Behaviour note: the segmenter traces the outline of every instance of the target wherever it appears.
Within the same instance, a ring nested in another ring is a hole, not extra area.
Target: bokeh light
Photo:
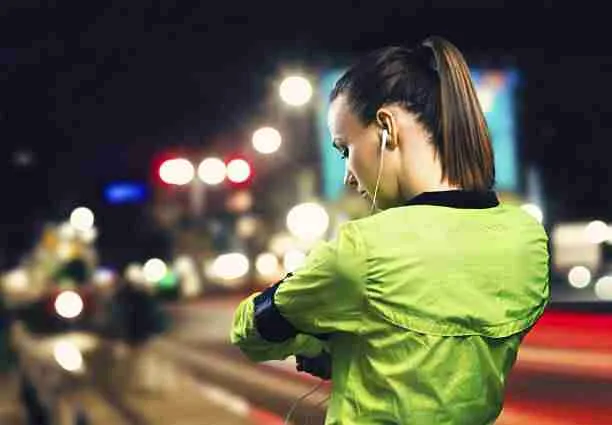
[[[75,372],[81,370],[83,366],[83,357],[78,347],[73,343],[69,341],[57,341],[54,346],[53,352],[55,361],[66,371]]]
[[[543,219],[543,213],[541,208],[537,205],[529,203],[521,205],[523,206],[520,207],[533,217],[540,223],[542,223]]]
[[[231,182],[236,183],[242,183],[248,180],[251,174],[251,168],[249,164],[246,160],[242,159],[232,159],[227,165],[227,177]]]
[[[152,258],[147,261],[144,265],[143,270],[145,280],[150,283],[155,283],[159,281],[166,275],[167,271],[167,267],[166,263],[162,260],[157,258]]]
[[[244,254],[237,252],[233,252],[220,255],[216,258],[212,265],[212,274],[214,277],[226,280],[235,280],[244,277],[248,272],[250,267],[250,263],[248,259]]]
[[[89,208],[85,207],[78,207],[71,212],[70,219],[70,223],[74,228],[78,230],[85,231],[89,229],[93,226],[94,222],[94,214]]]
[[[64,318],[70,319],[79,316],[83,310],[84,305],[82,299],[79,294],[73,291],[62,291],[57,297],[54,304],[55,309],[58,315]]]
[[[569,284],[575,288],[585,288],[590,284],[591,280],[591,274],[590,270],[586,267],[582,266],[576,266],[571,268],[568,274],[568,280]]]
[[[317,203],[310,202],[297,205],[289,211],[286,221],[287,227],[291,234],[300,239],[310,241],[321,238],[325,233],[329,226],[329,216],[325,209]]]
[[[256,269],[259,274],[264,277],[272,277],[278,275],[279,262],[277,256],[272,253],[268,252],[264,252],[259,255],[256,259]]]
[[[283,265],[286,272],[293,272],[302,266],[305,262],[306,258],[306,254],[299,250],[295,249],[291,249],[286,252],[283,258]]]
[[[290,106],[301,106],[307,103],[311,99],[313,92],[312,86],[308,79],[298,75],[285,78],[281,83],[279,91],[281,99]]]
[[[179,185],[184,185],[190,183],[194,177],[195,173],[194,167],[187,159],[181,158],[165,160],[160,167],[159,172],[159,176],[162,181],[168,184]]]
[[[608,240],[610,236],[610,230],[608,225],[604,222],[600,220],[594,220],[587,225],[585,229],[585,234],[590,243],[597,244],[602,243]]]
[[[220,158],[211,157],[203,160],[198,167],[197,173],[201,181],[207,184],[211,185],[215,185],[219,184],[225,180],[226,174],[226,168],[225,164]]]
[[[271,127],[262,127],[254,132],[252,139],[253,146],[257,152],[264,154],[270,154],[276,152],[280,147],[282,143],[282,139],[281,135],[279,131]]]
[[[596,281],[594,289],[596,295],[599,299],[608,301],[612,301],[612,276],[604,276]]]

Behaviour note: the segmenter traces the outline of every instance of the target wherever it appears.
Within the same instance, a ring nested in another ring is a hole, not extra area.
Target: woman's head
[[[438,37],[426,39],[418,48],[388,47],[370,53],[353,66],[340,78],[330,96],[332,101],[329,116],[330,130],[336,146],[347,160],[346,182],[371,198],[377,187],[382,130],[388,130],[388,139],[383,151],[384,162],[378,189],[378,205],[382,208],[394,206],[422,192],[455,188],[471,190],[489,190],[494,182],[493,153],[485,120],[466,64],[461,53],[450,42]]]

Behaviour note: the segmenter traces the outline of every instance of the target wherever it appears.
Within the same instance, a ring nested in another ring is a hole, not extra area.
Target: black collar
[[[499,205],[498,199],[494,191],[479,191],[457,190],[451,190],[449,191],[444,191],[424,192],[407,201],[404,205],[408,206],[415,205],[429,205],[449,207],[454,208],[477,209],[491,208]]]

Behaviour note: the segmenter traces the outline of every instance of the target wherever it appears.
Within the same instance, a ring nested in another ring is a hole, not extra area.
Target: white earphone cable
[[[289,425],[290,423],[289,421],[292,415],[301,402],[309,396],[313,394],[315,392],[322,386],[325,381],[322,378],[319,383],[306,393],[298,398],[293,404],[287,414],[284,420],[284,425]]]
[[[372,200],[371,210],[370,213],[372,214],[376,207],[376,201],[383,167],[384,150],[386,145],[388,135],[388,131],[385,129],[383,129],[381,145],[378,172],[375,188]]]

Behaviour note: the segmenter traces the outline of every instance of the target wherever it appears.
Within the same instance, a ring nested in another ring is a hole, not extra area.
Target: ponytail
[[[441,37],[431,37],[422,42],[423,46],[431,49],[439,79],[439,91],[437,129],[432,129],[438,137],[435,141],[441,159],[443,178],[447,178],[450,184],[454,184],[469,190],[488,190],[492,188],[495,180],[495,170],[492,146],[486,122],[470,74],[469,69],[460,51],[451,43]]]

